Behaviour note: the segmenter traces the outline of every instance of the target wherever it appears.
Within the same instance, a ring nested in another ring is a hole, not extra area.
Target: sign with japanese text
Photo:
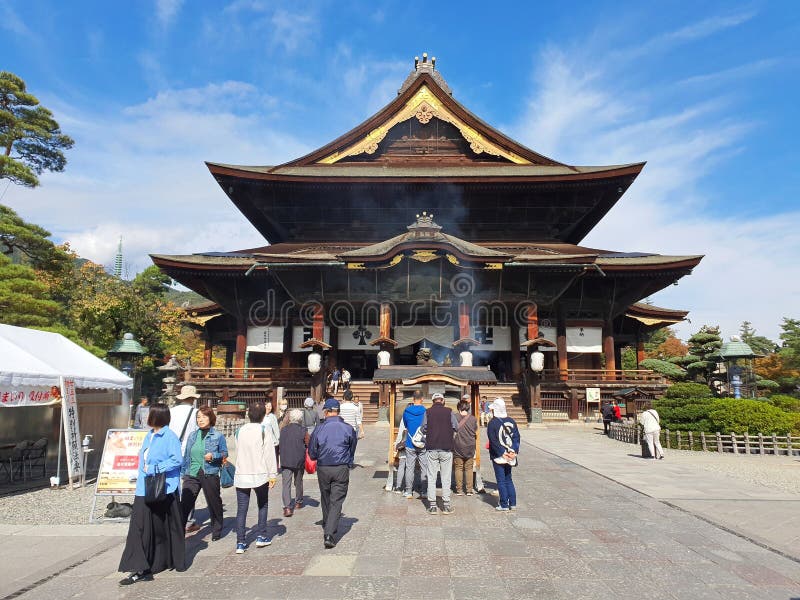
[[[52,388],[42,387],[0,388],[0,407],[41,406],[46,406],[56,404],[60,401],[60,394],[56,385]],[[51,392],[54,389],[56,393]]]
[[[73,379],[62,378],[62,420],[64,428],[69,482],[73,482],[73,478],[80,478],[83,470],[83,450],[81,444],[76,393]]]
[[[139,454],[146,436],[149,430],[143,429],[109,429],[106,434],[97,480],[95,495],[134,495],[135,493],[139,462]]]

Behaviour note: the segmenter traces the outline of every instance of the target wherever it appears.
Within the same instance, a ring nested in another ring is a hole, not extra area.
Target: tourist
[[[135,413],[133,424],[133,429],[146,429],[147,424],[149,409],[148,403],[149,401],[145,395],[140,398],[140,403],[137,407]]]
[[[491,418],[491,413],[489,408],[489,404],[490,404],[484,395],[481,400],[480,408],[481,408],[480,416],[481,418],[481,426],[487,426]]]
[[[309,435],[313,432],[314,428],[320,423],[319,415],[313,399],[311,396],[304,399],[303,419],[303,423]]]
[[[258,518],[256,528],[256,548],[265,547],[272,543],[267,534],[268,492],[274,487],[277,477],[277,462],[274,449],[275,445],[272,435],[272,429],[262,424],[266,414],[265,404],[255,403],[248,408],[249,423],[241,427],[235,434],[237,466],[234,478],[237,501],[237,533],[236,554],[243,554],[247,548],[245,535],[247,514],[250,500],[250,490],[255,492],[258,510]]]
[[[660,443],[660,417],[658,413],[655,409],[651,408],[639,414],[639,422],[642,427],[644,438],[648,448],[650,455],[653,459],[664,459],[664,454],[663,449]]]
[[[503,398],[496,398],[490,405],[493,416],[487,427],[487,435],[489,442],[489,454],[496,478],[499,495],[499,503],[496,507],[496,511],[507,511],[516,509],[516,492],[512,477],[512,467],[516,466],[520,443],[520,434],[515,420],[507,415],[505,404]]]
[[[288,423],[288,403],[285,399],[281,399],[278,405],[278,412],[276,416],[276,419],[279,424],[279,428],[285,427]]]
[[[453,463],[455,479],[455,495],[461,495],[463,491],[468,496],[473,495],[473,470],[478,426],[476,418],[470,412],[469,395],[464,395],[458,405],[459,418],[454,441],[453,456]]]
[[[303,502],[303,481],[305,462],[307,431],[303,424],[303,411],[299,409],[292,409],[288,414],[289,423],[280,430],[280,468],[282,476],[282,490],[283,512],[284,517],[291,517],[295,509],[301,509]],[[292,481],[294,482],[295,490],[294,502],[291,493]]]
[[[188,438],[197,428],[195,402],[201,398],[194,385],[184,385],[179,394],[175,397],[182,402],[170,409],[171,417],[169,428],[176,434],[181,442],[181,446],[182,456],[185,452]]]
[[[613,418],[614,422],[620,422],[622,421],[621,414],[621,410],[616,400],[615,399],[612,403],[613,413]]]
[[[169,427],[178,437],[181,443],[181,455],[185,456],[188,438],[197,428],[197,423],[196,418],[197,410],[194,405],[200,397],[195,386],[189,385],[184,385],[179,394],[175,397],[182,402],[170,409],[171,417]],[[193,510],[191,515],[186,515],[184,519],[187,523],[190,519],[192,523],[187,526],[186,533],[193,533],[200,530],[201,526],[193,518]]]
[[[337,366],[333,371],[331,375],[331,384],[329,389],[331,389],[334,396],[338,393],[338,388],[340,380],[341,373]]]
[[[191,511],[194,510],[196,499],[202,489],[210,514],[212,530],[212,541],[220,540],[223,523],[223,506],[221,496],[219,471],[228,454],[226,439],[213,427],[216,423],[216,415],[210,406],[203,406],[196,410],[197,427],[188,438],[181,471],[183,478],[181,497],[181,507],[184,518],[184,527]]]
[[[363,406],[360,401],[358,395],[352,395],[352,400],[354,404],[358,410],[358,419],[357,417],[358,425],[358,431],[357,431],[359,439],[363,439],[365,434],[364,435],[363,418]]]
[[[351,378],[351,373],[346,369],[344,367],[341,371],[341,380],[342,386],[344,390],[348,390],[350,386]]]
[[[274,446],[279,446],[280,430],[278,421],[273,411],[272,401],[268,400],[264,404],[266,413],[262,421],[262,424],[269,429],[273,440]]]
[[[343,505],[349,487],[349,465],[353,464],[357,440],[356,431],[339,417],[340,405],[336,399],[327,399],[325,405],[326,419],[314,431],[310,440],[308,450],[310,458],[317,461],[317,477],[321,495],[322,521],[324,537],[324,548],[329,549],[335,547],[336,541],[334,537],[337,533]]]
[[[135,496],[125,545],[118,569],[122,572],[130,572],[129,576],[119,581],[120,585],[129,585],[142,581],[150,581],[156,573],[169,569],[183,571],[185,567],[185,550],[183,522],[178,494],[182,457],[179,439],[168,426],[170,422],[170,410],[165,404],[155,403],[149,408],[148,423],[150,429],[145,438],[139,453]],[[151,504],[145,503],[145,476],[164,472],[166,497],[163,501]]]
[[[459,424],[451,409],[444,406],[444,396],[440,393],[434,393],[431,398],[433,403],[431,407],[426,411],[424,424],[426,437],[427,473],[427,486],[428,514],[434,514],[438,512],[436,496],[436,490],[437,472],[440,473],[442,486],[442,498],[443,504],[442,513],[446,515],[452,514],[453,510],[450,504],[451,482],[453,463],[454,434]]]
[[[340,406],[341,406],[340,415],[343,420],[354,428],[359,438],[363,437],[363,427],[360,408],[355,403],[353,400],[353,394],[351,390],[345,389],[343,396],[343,401]]]
[[[423,490],[427,486],[427,467],[426,452],[424,444],[419,448],[413,444],[412,439],[422,425],[426,410],[423,404],[423,396],[421,391],[417,390],[413,394],[413,403],[404,410],[402,418],[403,424],[406,431],[406,455],[405,488],[404,498],[412,499],[412,491],[415,475],[416,466],[419,465]]]
[[[614,411],[612,405],[607,401],[602,404],[601,410],[601,414],[603,422],[604,432],[605,436],[610,436],[610,425],[614,418]]]
[[[325,414],[324,405],[327,399],[334,397],[330,395],[325,395],[317,402],[316,407],[319,418],[320,424],[325,420]]]
[[[406,468],[407,463],[406,456],[406,435],[404,424],[401,418],[401,420],[395,440],[395,451],[397,458],[396,477],[393,491],[398,494],[403,493]]]

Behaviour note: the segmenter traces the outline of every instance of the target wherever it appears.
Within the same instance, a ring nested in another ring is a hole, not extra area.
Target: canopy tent
[[[0,406],[28,406],[36,404],[50,404],[57,400],[51,398],[45,390],[60,385],[60,377],[73,379],[76,388],[91,389],[120,389],[125,396],[133,389],[133,379],[59,334],[0,324]]]

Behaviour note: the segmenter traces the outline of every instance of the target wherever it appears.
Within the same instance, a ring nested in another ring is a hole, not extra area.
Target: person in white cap
[[[200,395],[197,391],[196,387],[192,385],[184,385],[176,397],[181,403],[170,408],[170,418],[169,427],[179,439],[181,443],[181,455],[185,457],[187,442],[192,433],[198,429],[196,417],[197,413],[196,402],[200,399]],[[200,524],[194,518],[194,509],[191,514],[187,516],[187,520],[192,520],[185,529],[189,534],[200,530]]]
[[[317,425],[319,425],[320,421],[319,415],[315,406],[314,399],[311,397],[306,397],[304,401],[303,419],[303,423],[309,435],[311,434]]]
[[[496,398],[489,406],[493,416],[487,427],[487,435],[489,442],[489,453],[495,473],[499,496],[499,503],[495,510],[500,511],[507,511],[516,509],[516,493],[512,477],[512,467],[516,466],[520,443],[520,434],[515,420],[507,415],[505,403],[502,398]]]

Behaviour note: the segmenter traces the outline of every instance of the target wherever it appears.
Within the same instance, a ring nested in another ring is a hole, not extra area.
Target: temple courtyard
[[[0,598],[111,598],[384,599],[547,599],[616,598],[789,600],[800,596],[800,460],[786,457],[738,457],[667,450],[666,461],[641,460],[637,447],[604,438],[594,423],[522,430],[521,462],[514,472],[519,504],[517,512],[496,513],[493,470],[484,462],[482,472],[487,493],[453,497],[454,515],[427,515],[422,501],[385,491],[387,429],[370,425],[359,446],[337,547],[323,550],[316,479],[306,475],[306,506],[287,519],[281,516],[279,490],[270,493],[270,547],[234,554],[235,499],[232,489],[222,490],[226,505],[224,538],[212,544],[209,527],[187,538],[188,568],[184,573],[164,572],[153,581],[120,589],[116,570],[128,526],[120,523],[76,524],[89,511],[89,491],[41,491],[0,498]],[[256,519],[253,503],[248,521]]]

